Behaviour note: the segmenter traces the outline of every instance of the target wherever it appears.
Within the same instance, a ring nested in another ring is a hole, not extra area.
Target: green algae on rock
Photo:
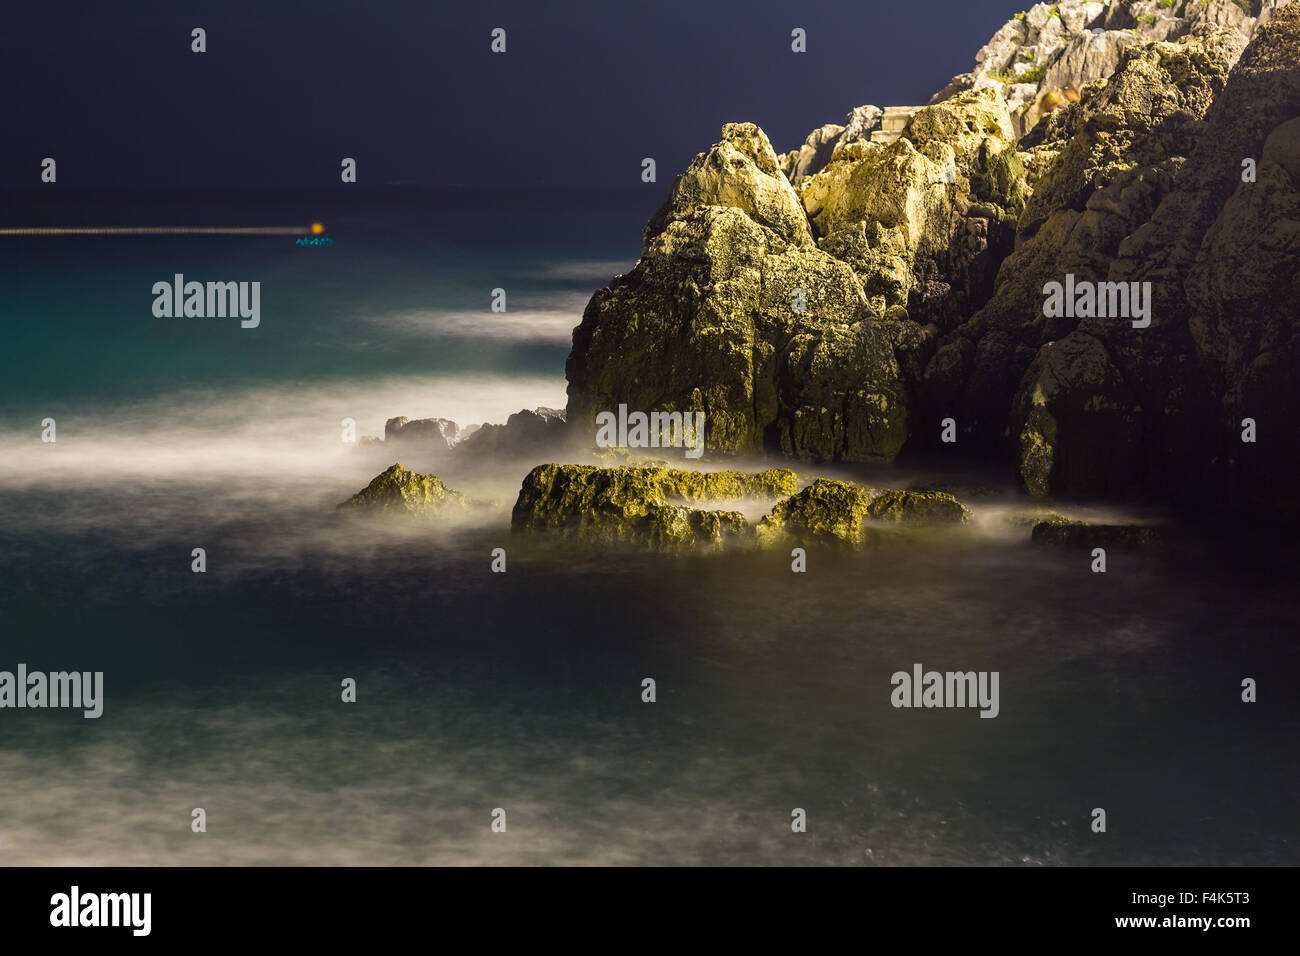
[[[597,413],[623,404],[647,411],[704,412],[707,454],[755,453],[773,445],[797,460],[889,461],[898,453],[907,434],[907,397],[894,347],[894,324],[876,319],[851,265],[817,248],[802,202],[779,166],[768,139],[756,125],[726,124],[719,144],[699,155],[674,183],[670,196],[645,229],[642,255],[634,268],[594,295],[575,334],[567,365],[569,418],[578,429],[592,430]]]
[[[868,518],[877,521],[918,524],[964,524],[971,519],[970,510],[950,494],[940,491],[888,490],[881,493],[872,500],[868,510]]]
[[[431,517],[453,510],[463,509],[470,504],[469,499],[460,492],[450,489],[436,475],[416,473],[407,469],[398,462],[370,481],[367,487],[337,507],[341,508],[386,512],[397,512]]]
[[[744,516],[737,511],[697,509],[673,503],[678,500],[693,503],[755,497],[770,499],[792,492],[797,482],[793,471],[774,469],[751,475],[733,471],[709,473],[645,467],[545,464],[535,467],[525,478],[511,516],[513,532],[549,532],[597,545],[637,544],[663,550],[718,545],[748,536],[751,530]]]
[[[713,472],[704,472],[662,468],[656,478],[665,496],[669,498],[679,498],[689,502],[721,501],[748,498],[762,498],[775,499],[792,495],[798,488],[798,478],[791,469],[771,469],[751,474],[732,470]]]
[[[784,535],[792,535],[824,543],[859,544],[864,538],[863,522],[868,512],[872,497],[871,490],[848,482],[819,478],[806,488],[776,505],[760,522],[757,529],[760,540],[773,541]]]
[[[756,530],[761,541],[770,542],[786,536],[806,538],[819,542],[858,545],[868,540],[873,522],[912,525],[963,524],[970,520],[970,510],[951,495],[940,491],[888,490],[881,491],[838,480],[819,478],[798,493],[779,503],[760,522]]]

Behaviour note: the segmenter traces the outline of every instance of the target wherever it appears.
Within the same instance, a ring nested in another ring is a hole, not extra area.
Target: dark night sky
[[[748,120],[763,126],[778,151],[794,147],[814,126],[839,121],[852,106],[923,103],[954,74],[970,69],[977,49],[1019,6],[1007,0],[925,0],[921,2],[725,0],[637,3],[581,0],[459,3],[319,0],[289,4],[224,0],[208,4],[174,2],[121,4],[20,3],[9,6],[0,29],[0,188],[39,186],[40,159],[56,157],[61,187],[156,188],[226,186],[311,188],[337,184],[340,157],[356,156],[363,185],[395,181],[491,188],[611,186],[639,183],[641,157],[655,156],[662,184],[716,139],[722,122]],[[489,31],[498,25],[508,30],[508,53],[491,55]],[[190,30],[199,25],[208,31],[208,53],[190,53]],[[809,53],[790,52],[790,30],[807,29]]]

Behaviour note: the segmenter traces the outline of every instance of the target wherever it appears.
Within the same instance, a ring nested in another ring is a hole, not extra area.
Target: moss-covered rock
[[[822,543],[860,545],[871,539],[871,524],[919,526],[966,523],[971,512],[951,495],[941,491],[887,490],[881,491],[842,481],[821,478],[777,505],[757,525],[758,538],[767,543],[790,537]]]
[[[703,503],[749,498],[771,499],[793,491],[796,481],[792,471],[776,469],[750,475],[734,471],[708,473],[659,468],[547,464],[534,468],[524,480],[512,514],[512,529],[518,533],[540,532],[551,533],[602,546],[625,544],[668,550],[701,546],[717,546],[749,536],[751,530],[744,516],[736,511],[696,509],[676,502]]]
[[[656,470],[655,478],[664,496],[670,500],[676,498],[692,503],[756,498],[775,499],[789,496],[797,490],[799,480],[791,469],[771,469],[752,474],[732,470],[713,472],[691,471],[665,468]]]
[[[803,460],[889,461],[898,453],[907,434],[907,395],[894,349],[893,325],[876,319],[851,266],[815,246],[805,212],[761,130],[751,124],[727,124],[722,141],[698,157],[673,186],[669,199],[646,226],[642,256],[632,271],[594,294],[575,333],[567,368],[570,422],[593,435],[595,416],[624,404],[635,411],[703,412],[706,456],[753,453],[777,447]]]
[[[449,488],[435,475],[415,473],[396,463],[372,480],[367,487],[339,505],[340,509],[412,514],[428,517],[435,517],[451,511],[461,511],[471,503],[465,495]]]
[[[970,520],[970,510],[950,494],[941,491],[885,490],[873,499],[868,509],[868,516],[871,520],[915,524],[962,524]]]
[[[785,534],[825,543],[857,545],[864,539],[863,522],[868,513],[872,497],[872,490],[848,482],[819,478],[806,488],[778,504],[758,524],[758,534],[761,540],[773,541]]]

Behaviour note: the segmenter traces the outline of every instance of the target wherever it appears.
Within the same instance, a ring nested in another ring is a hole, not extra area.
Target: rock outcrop
[[[805,179],[821,171],[831,159],[836,149],[851,143],[871,140],[874,135],[879,132],[884,111],[873,105],[865,105],[853,109],[845,118],[843,124],[826,124],[809,133],[802,146],[778,157],[778,164],[782,171],[797,189]]]
[[[761,130],[751,124],[728,124],[718,142],[675,181],[669,199],[646,227],[642,255],[635,268],[593,296],[576,331],[568,365],[570,418],[579,429],[592,429],[596,413],[625,404],[636,411],[704,412],[707,450],[714,454],[778,451],[801,460],[879,461],[893,459],[907,438],[910,392],[928,361],[939,327],[953,325],[990,294],[997,264],[1009,249],[1025,193],[1005,106],[996,91],[974,92],[916,112],[900,139],[886,146],[863,139],[837,143],[830,161],[794,192]]]
[[[1113,75],[1129,45],[1139,41],[1174,41],[1205,27],[1228,29],[1246,40],[1283,0],[1114,0],[1108,3],[1064,0],[1054,5],[1038,3],[1007,21],[977,54],[974,70],[956,77],[930,101],[939,102],[965,90],[998,86],[1005,95],[1017,138],[1030,131],[1045,116],[1078,99],[1078,93],[1087,83]]]
[[[373,479],[366,488],[338,506],[341,509],[387,513],[398,513],[437,518],[450,512],[462,511],[471,504],[467,496],[449,488],[435,475],[415,473],[396,463]]]
[[[847,263],[819,249],[800,200],[779,167],[767,137],[755,125],[725,125],[720,143],[698,157],[674,183],[669,199],[646,227],[642,255],[633,270],[594,295],[577,330],[567,366],[570,422],[590,435],[597,413],[624,404],[634,411],[704,412],[707,454],[753,453],[772,447],[800,459],[888,460],[897,453],[907,435],[906,396],[890,326],[874,317],[858,278]]]
[[[1300,11],[1277,0],[1070,0],[1036,5],[1004,26],[977,56],[975,71],[955,80],[924,109],[862,107],[778,159],[761,130],[750,124],[728,124],[716,146],[696,157],[645,229],[641,260],[593,296],[574,335],[568,366],[570,420],[578,434],[590,434],[599,410],[704,412],[707,454],[777,453],[807,461],[888,461],[904,450],[1003,462],[1037,495],[1170,497],[1214,508],[1278,509],[1300,519],[1300,504],[1284,486],[1300,464],[1300,397],[1296,375],[1297,145],[1300,140]],[[1150,326],[1138,315],[1043,308],[1048,282],[1093,286],[1115,303],[1149,289]],[[939,423],[956,419],[958,444],[941,445]]]

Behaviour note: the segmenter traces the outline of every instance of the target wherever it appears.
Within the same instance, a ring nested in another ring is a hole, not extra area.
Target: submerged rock
[[[749,498],[774,499],[792,495],[798,488],[797,475],[790,469],[771,469],[756,473],[745,473],[733,470],[713,472],[706,472],[672,469],[659,469],[656,478],[666,498],[679,498],[688,502],[700,502],[734,500]]]
[[[339,509],[350,509],[394,513],[403,513],[431,517],[465,509],[471,503],[466,496],[447,487],[437,476],[413,472],[396,463],[372,480],[367,487],[339,505]]]
[[[1059,515],[1034,523],[1030,538],[1034,544],[1052,545],[1069,549],[1089,550],[1096,548],[1123,550],[1147,548],[1164,543],[1165,537],[1161,528],[1152,525],[1092,523],[1067,519]]]
[[[667,550],[698,547],[714,547],[749,536],[751,530],[744,516],[737,511],[696,509],[675,501],[698,503],[753,497],[770,499],[794,489],[795,477],[792,471],[772,470],[751,475],[734,472],[704,473],[658,468],[547,464],[535,467],[524,480],[512,514],[512,530],[516,533],[551,533],[600,546],[627,544]]]

